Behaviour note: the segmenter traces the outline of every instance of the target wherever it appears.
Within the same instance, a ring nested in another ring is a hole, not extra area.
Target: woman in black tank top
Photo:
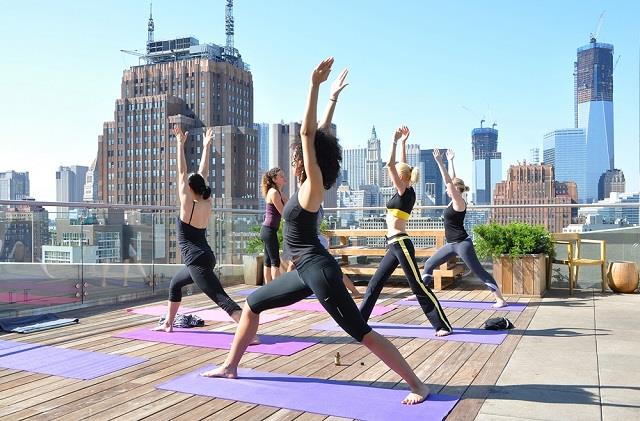
[[[209,174],[210,149],[213,137],[213,130],[209,128],[203,138],[203,152],[198,172],[187,176],[187,168],[184,147],[189,134],[176,125],[174,131],[177,143],[177,183],[180,202],[180,212],[176,222],[177,239],[183,262],[185,266],[173,277],[170,283],[167,315],[163,323],[154,329],[170,333],[173,329],[173,323],[182,300],[182,288],[194,282],[204,293],[229,314],[230,318],[238,323],[242,309],[226,294],[213,270],[215,263],[215,256],[206,239],[206,227],[212,207],[210,198],[211,194],[211,188],[207,186],[205,180]]]
[[[462,195],[468,188],[461,179],[456,177],[453,161],[456,154],[451,150],[446,151],[451,175],[444,166],[443,159],[439,150],[434,148],[433,154],[442,176],[445,181],[448,195],[452,200],[443,213],[444,221],[446,244],[427,260],[423,271],[422,278],[426,283],[432,281],[433,270],[455,256],[460,257],[473,273],[482,280],[493,293],[496,299],[494,307],[498,308],[506,305],[499,288],[494,279],[482,266],[478,259],[471,239],[464,227],[464,219],[466,215],[466,203]]]
[[[301,129],[302,156],[294,156],[293,164],[301,180],[300,188],[285,206],[283,216],[286,222],[284,240],[296,266],[295,270],[260,288],[249,296],[229,354],[221,367],[202,374],[206,376],[236,378],[239,362],[249,343],[250,338],[257,332],[260,311],[294,303],[314,293],[325,309],[346,332],[369,348],[408,383],[412,390],[403,402],[409,404],[419,403],[425,399],[429,392],[427,387],[416,376],[392,343],[372,330],[364,320],[342,282],[342,273],[336,261],[321,244],[317,236],[318,212],[323,200],[324,190],[329,188],[335,183],[340,169],[341,149],[335,136],[329,133],[331,119],[339,94],[346,85],[347,70],[343,71],[332,85],[329,101],[322,124],[318,128],[317,117],[317,103],[319,87],[327,78],[333,63],[333,57],[320,63],[312,74],[306,112]]]

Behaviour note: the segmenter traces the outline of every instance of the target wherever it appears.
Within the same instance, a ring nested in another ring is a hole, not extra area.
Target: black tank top
[[[463,241],[469,236],[464,227],[464,221],[466,214],[466,209],[460,212],[454,210],[452,204],[451,204],[443,211],[445,234],[446,242],[453,243]]]
[[[409,218],[416,200],[416,195],[413,187],[409,186],[404,191],[403,195],[399,195],[397,191],[388,201],[386,205],[389,213],[399,218],[404,220],[408,220]]]
[[[298,192],[296,192],[287,203],[283,210],[283,216],[285,220],[284,231],[283,236],[286,249],[291,256],[294,263],[297,269],[301,269],[308,262],[311,257],[320,255],[329,257],[331,259],[333,258],[322,245],[318,236],[318,212],[310,212],[302,208],[298,200]]]
[[[194,227],[190,224],[195,206],[195,202],[194,200],[190,218],[188,223],[183,222],[178,215],[176,226],[177,234],[177,240],[181,253],[184,264],[189,265],[205,253],[209,253],[213,256],[213,253],[206,239],[206,228],[201,229]]]

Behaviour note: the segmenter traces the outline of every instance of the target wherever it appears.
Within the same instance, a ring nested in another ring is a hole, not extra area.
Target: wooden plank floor
[[[91,351],[148,358],[148,362],[91,380],[78,380],[8,369],[0,369],[0,420],[109,420],[113,419],[194,420],[337,420],[341,418],[221,399],[217,399],[155,389],[155,385],[212,363],[223,363],[227,351],[115,338],[116,333],[154,324],[156,318],[127,313],[124,306],[102,308],[91,308],[67,313],[82,318],[78,325],[26,335],[12,334],[0,335],[0,339],[16,340]],[[405,338],[390,338],[421,378],[429,384],[433,392],[461,395],[461,400],[447,419],[454,420],[470,420],[475,418],[491,386],[495,383],[536,311],[535,299],[523,313],[512,312],[507,315],[517,326],[500,346],[491,345]],[[320,343],[291,356],[276,356],[246,353],[240,366],[266,371],[329,379],[364,382],[378,387],[406,389],[406,384],[363,346],[352,341],[346,334],[311,330],[310,326],[328,318],[326,313],[300,312],[274,310],[290,317],[261,325],[258,333],[286,335],[315,339]],[[481,327],[487,318],[507,314],[507,312],[466,309],[444,309],[454,327]],[[428,324],[419,307],[400,306],[395,310],[371,320],[398,323]],[[437,294],[442,299],[452,299],[492,301],[487,290],[461,287]],[[392,286],[384,289],[381,304],[390,305],[411,293],[407,288]],[[215,308],[205,295],[199,294],[184,298],[184,305]],[[234,332],[234,324],[207,322],[205,329]],[[246,298],[232,292],[248,287],[242,284],[226,288],[239,303]],[[341,353],[341,366],[334,365],[335,352]],[[165,304],[164,299],[135,305]]]

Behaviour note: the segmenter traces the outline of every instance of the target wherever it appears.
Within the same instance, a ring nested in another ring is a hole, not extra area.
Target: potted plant
[[[259,236],[260,230],[260,225],[251,227],[251,232],[255,233],[255,236],[247,242],[247,254],[242,256],[243,262],[243,275],[245,284],[252,285],[262,285],[264,281],[263,278],[263,272],[262,268],[264,259],[262,252],[264,247],[263,242]]]
[[[505,225],[494,224],[480,225],[474,228],[475,249],[480,258],[493,258],[493,276],[504,294],[532,296],[542,296],[546,289],[548,274],[548,262],[555,254],[551,233],[543,226],[515,222]]]

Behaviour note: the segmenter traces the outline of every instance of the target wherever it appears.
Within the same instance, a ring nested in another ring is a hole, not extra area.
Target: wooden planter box
[[[243,267],[244,283],[250,285],[263,285],[263,266],[264,258],[262,254],[258,255],[243,255]]]
[[[535,255],[526,255],[519,259],[513,259],[508,256],[493,259],[493,275],[503,294],[511,295],[532,296],[539,297],[543,296],[546,290],[548,271],[547,266],[547,256],[543,254],[537,254]]]

